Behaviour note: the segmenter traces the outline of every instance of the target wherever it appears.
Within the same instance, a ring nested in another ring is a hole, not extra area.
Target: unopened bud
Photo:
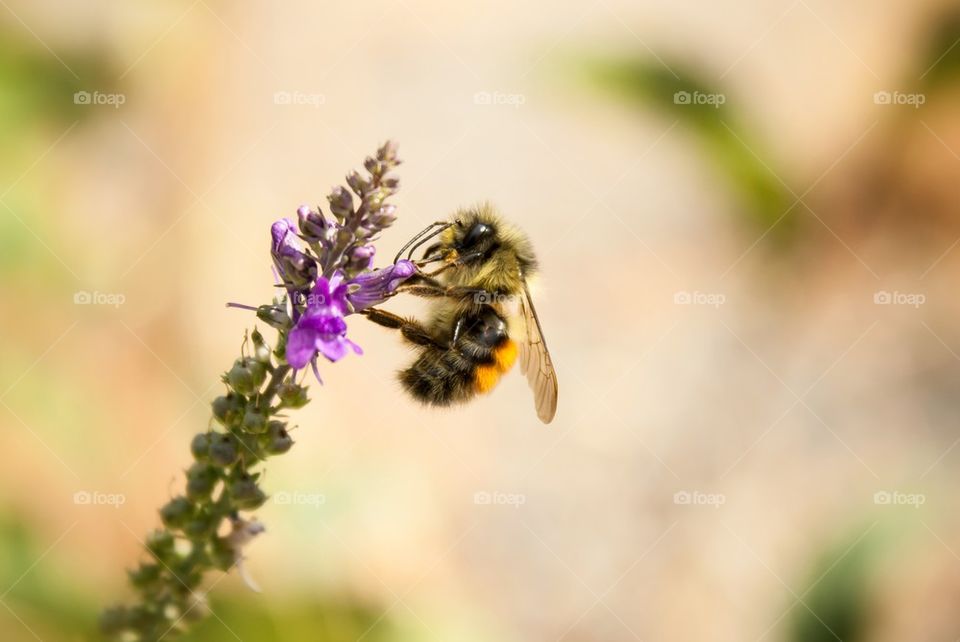
[[[188,519],[192,516],[193,510],[193,504],[185,497],[180,496],[171,500],[160,509],[160,515],[164,525],[170,528],[181,528]]]
[[[326,239],[327,234],[331,226],[330,222],[318,211],[312,211],[308,206],[301,206],[298,210],[298,223],[301,234],[308,242],[320,242]]]
[[[160,576],[161,567],[157,564],[147,563],[142,563],[135,569],[127,572],[133,586],[140,589],[146,588],[155,582]]]
[[[261,305],[257,310],[257,317],[272,327],[279,330],[288,330],[292,324],[290,317],[284,309],[275,305]]]
[[[214,417],[225,426],[230,426],[236,424],[242,416],[245,400],[239,395],[233,392],[231,392],[224,396],[217,397],[211,404]],[[243,384],[247,383],[247,378],[242,381],[236,378],[240,376],[235,374],[233,378]],[[252,387],[252,376],[249,376],[249,381]],[[230,373],[227,378],[230,379]]]
[[[331,211],[336,218],[341,221],[353,215],[354,211],[353,206],[353,198],[349,192],[340,186],[335,186],[327,198],[330,204]]]
[[[213,438],[209,448],[209,457],[212,464],[222,467],[226,467],[231,465],[236,462],[239,454],[236,439],[233,435],[227,434],[219,434]]]
[[[248,409],[244,417],[243,426],[246,431],[257,434],[264,432],[267,428],[266,419],[263,414],[254,409]]]
[[[213,466],[207,463],[197,462],[190,467],[187,472],[187,497],[195,501],[205,499],[209,497],[219,478],[217,469]]]
[[[210,433],[198,433],[193,439],[190,446],[191,452],[194,458],[199,461],[202,461],[207,459],[209,453],[210,439]]]
[[[350,187],[358,196],[363,194],[369,190],[370,185],[369,181],[358,172],[354,170],[349,173],[346,177],[346,181]]]
[[[284,383],[279,387],[278,392],[282,405],[288,408],[301,408],[309,402],[306,388],[290,381]]]
[[[230,494],[238,508],[245,510],[252,510],[258,508],[265,502],[267,497],[259,487],[254,479],[250,477],[244,477],[233,482],[230,487]]]
[[[286,429],[286,425],[283,421],[273,420],[269,422],[267,432],[264,436],[264,447],[267,452],[272,455],[282,454],[290,450],[293,444],[293,441]]]
[[[265,341],[261,333],[256,328],[251,335],[251,337],[254,347],[254,357],[260,364],[269,365],[271,360],[271,351],[270,347]]]
[[[355,275],[360,272],[368,270],[372,267],[375,250],[374,245],[361,245],[351,249],[347,255],[344,269],[348,277]]]

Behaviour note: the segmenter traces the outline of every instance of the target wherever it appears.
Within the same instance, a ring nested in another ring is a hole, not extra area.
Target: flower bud
[[[388,195],[387,193],[381,190],[377,190],[366,194],[363,200],[368,212],[377,212],[383,205],[383,201]]]
[[[364,165],[365,169],[373,175],[380,175],[385,171],[386,167],[384,163],[380,162],[376,159],[368,156],[364,161]]]
[[[364,194],[370,187],[370,182],[358,172],[354,170],[347,174],[346,181],[352,190],[359,196]]]
[[[196,568],[196,558],[193,556],[188,556],[179,563],[172,567],[172,572],[176,579],[178,585],[177,590],[183,592],[184,588],[188,592],[199,585],[202,579],[202,572]]]
[[[172,534],[167,531],[157,529],[148,534],[145,544],[147,549],[160,560],[165,560],[174,550],[174,539]]]
[[[251,336],[254,347],[254,357],[256,361],[266,366],[270,364],[271,360],[271,351],[270,347],[265,341],[261,333],[255,328]]]
[[[312,211],[308,206],[301,206],[298,210],[298,222],[300,231],[303,237],[310,243],[323,243],[327,240],[328,234],[331,228],[331,222],[326,219],[320,211]]]
[[[376,229],[381,229],[389,226],[397,219],[397,207],[391,203],[383,206],[375,212],[371,219],[376,225]]]
[[[197,462],[190,467],[187,472],[187,497],[194,501],[208,498],[212,492],[215,485],[219,477],[217,469],[212,465],[205,463]]]
[[[268,429],[262,440],[263,445],[268,454],[273,455],[278,455],[286,452],[293,446],[293,441],[286,429],[286,423],[276,420],[271,420],[268,425]]]
[[[354,211],[353,206],[353,198],[350,193],[341,186],[335,186],[327,198],[330,204],[331,211],[337,219],[341,221],[353,215]]]
[[[237,557],[236,552],[228,539],[223,537],[216,537],[213,542],[211,548],[211,555],[213,563],[217,568],[223,571],[227,571],[235,564]]]
[[[266,422],[266,418],[263,414],[252,408],[253,409],[248,409],[244,417],[243,426],[246,431],[257,434],[262,433],[266,430],[267,426]]]
[[[388,140],[377,150],[377,159],[386,163],[392,166],[395,165],[400,164],[401,160],[397,157],[398,145],[395,141]]]
[[[170,501],[160,509],[161,521],[169,528],[181,528],[186,521],[192,516],[193,510],[193,505],[186,497],[178,496]]]
[[[278,390],[279,397],[282,405],[288,408],[301,408],[309,402],[306,388],[289,381],[282,384]]]
[[[183,527],[184,533],[188,538],[195,539],[202,538],[214,533],[222,518],[211,515],[207,513],[201,513],[192,519],[187,521]]]
[[[265,305],[258,306],[256,316],[262,321],[274,328],[283,331],[289,329],[292,323],[290,317],[284,309],[275,305]]]
[[[235,463],[238,457],[238,446],[236,438],[230,434],[218,434],[212,440],[209,449],[209,453],[210,461],[215,465],[222,467],[226,467]]]
[[[252,510],[258,508],[265,502],[267,498],[265,494],[258,486],[255,479],[249,476],[246,476],[233,482],[230,487],[230,494],[234,501],[237,507],[243,510]]]
[[[395,193],[399,188],[400,181],[398,177],[392,174],[384,176],[381,181],[381,185],[387,190],[391,193]]]
[[[245,400],[240,396],[235,393],[231,392],[224,396],[217,397],[211,404],[214,417],[223,425],[228,427],[236,424],[242,415]],[[252,373],[248,379],[252,383]],[[231,375],[228,372],[228,381]]]
[[[359,273],[370,269],[372,266],[375,249],[373,245],[360,245],[352,248],[347,254],[344,270],[349,278]]]
[[[234,365],[226,376],[227,383],[237,392],[244,395],[252,395],[258,390],[265,380],[266,376],[266,370],[264,365],[252,358],[242,358],[235,361]]]
[[[134,587],[139,589],[143,589],[148,587],[159,579],[161,568],[158,564],[148,563],[141,563],[136,569],[128,571],[129,578]]]
[[[267,371],[264,364],[255,358],[249,356],[249,358],[244,359],[245,366],[251,371],[253,378],[255,388],[259,389],[262,386],[266,379]]]
[[[253,394],[255,390],[253,380],[253,375],[251,371],[243,365],[243,361],[238,359],[232,368],[226,375],[226,382],[237,392],[244,395],[249,395]]]
[[[238,451],[246,466],[249,466],[258,461],[264,458],[261,449],[260,440],[263,434],[242,433],[237,436],[239,446]]]
[[[191,452],[194,458],[199,461],[203,461],[207,459],[209,452],[210,441],[211,433],[198,433],[193,439],[190,446]]]

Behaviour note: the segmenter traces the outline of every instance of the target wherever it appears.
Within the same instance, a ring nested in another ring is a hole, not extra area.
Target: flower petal
[[[300,325],[305,318],[301,318],[300,323],[290,331],[287,339],[286,354],[286,360],[292,367],[299,370],[307,365],[316,353],[317,333],[314,329]]]

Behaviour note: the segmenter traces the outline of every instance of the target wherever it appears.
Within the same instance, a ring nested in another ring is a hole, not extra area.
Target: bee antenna
[[[394,263],[400,260],[405,251],[410,250],[407,255],[408,259],[417,248],[431,238],[442,232],[452,225],[453,223],[437,221],[431,224],[407,242],[400,250],[394,259]],[[427,234],[434,228],[439,226],[439,228],[428,235]]]

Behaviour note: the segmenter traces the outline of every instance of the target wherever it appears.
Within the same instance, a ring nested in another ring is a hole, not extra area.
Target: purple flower
[[[388,267],[361,274],[349,282],[346,297],[357,312],[386,300],[387,296],[395,291],[397,287],[416,272],[416,266],[410,260],[402,260]]]
[[[296,235],[294,223],[289,219],[284,218],[275,222],[271,228],[272,243],[271,254],[277,270],[286,285],[295,291],[313,282],[317,272],[316,262],[304,252]]]
[[[313,362],[317,354],[321,353],[329,360],[334,362],[346,355],[349,348],[358,354],[362,354],[361,348],[345,337],[347,328],[344,316],[348,313],[347,294],[347,286],[341,274],[337,273],[329,280],[320,276],[307,298],[306,309],[288,335],[286,351],[287,362],[296,369],[300,369]]]

